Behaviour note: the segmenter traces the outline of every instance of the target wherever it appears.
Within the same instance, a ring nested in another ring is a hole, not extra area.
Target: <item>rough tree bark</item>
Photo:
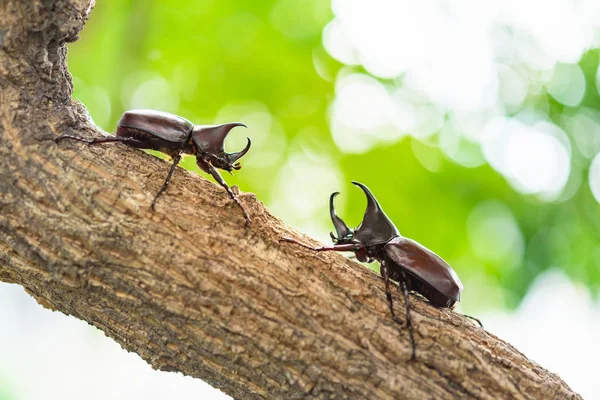
[[[167,173],[168,164],[143,152],[120,145],[93,147],[72,143],[58,146],[51,140],[60,134],[96,135],[99,131],[87,120],[85,107],[71,100],[72,84],[66,65],[66,42],[76,40],[93,5],[87,0],[0,0],[0,280],[20,284],[44,306],[90,322],[127,349],[137,353],[157,369],[178,371],[204,380],[238,399],[344,398],[381,399],[412,398],[552,399],[579,398],[560,378],[532,362],[514,348],[449,310],[435,309],[415,296],[411,298],[418,351],[417,361],[409,363],[410,347],[407,332],[398,328],[389,315],[382,281],[375,273],[337,254],[316,254],[277,241],[282,236],[301,236],[271,215],[251,193],[240,197],[251,213],[253,224],[245,230],[242,215],[219,186],[179,168],[167,193],[158,201],[156,213],[147,208]],[[399,315],[403,315],[403,296],[395,296]]]

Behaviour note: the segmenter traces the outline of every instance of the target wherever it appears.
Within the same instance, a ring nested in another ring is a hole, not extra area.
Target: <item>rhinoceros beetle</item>
[[[335,212],[334,199],[340,193],[336,192],[330,196],[330,215],[337,234],[330,233],[334,245],[330,247],[311,247],[291,238],[281,238],[282,241],[294,243],[315,251],[352,251],[360,262],[372,262],[376,260],[380,263],[380,272],[384,280],[386,294],[393,320],[402,325],[402,321],[395,315],[390,287],[390,280],[398,282],[398,290],[402,289],[406,302],[406,325],[408,329],[412,347],[411,361],[416,358],[416,349],[410,313],[409,291],[413,291],[428,299],[432,305],[442,308],[452,308],[459,299],[463,286],[455,271],[439,256],[416,241],[403,237],[390,219],[384,212],[368,187],[358,182],[351,182],[362,189],[367,198],[367,207],[361,224],[355,229],[350,229]],[[481,325],[478,319],[466,316],[475,320]]]
[[[235,153],[225,153],[224,148],[224,141],[229,132],[235,127],[247,125],[237,122],[218,125],[195,125],[185,118],[169,113],[151,110],[131,110],[124,113],[117,124],[116,136],[104,137],[89,139],[66,135],[62,135],[55,139],[56,143],[66,139],[74,140],[90,144],[98,144],[114,142],[119,142],[135,148],[156,150],[171,156],[173,160],[170,170],[164,183],[152,201],[150,208],[154,209],[157,199],[167,188],[176,167],[184,154],[192,154],[196,156],[197,165],[204,171],[212,176],[228,193],[231,198],[242,209],[247,225],[251,220],[247,212],[236,195],[222,178],[217,168],[227,171],[239,170],[241,166],[238,160],[247,153],[251,145],[251,140],[247,137],[247,145],[242,151]]]

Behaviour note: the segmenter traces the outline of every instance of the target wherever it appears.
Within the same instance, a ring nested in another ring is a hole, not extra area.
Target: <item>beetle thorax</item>
[[[383,253],[384,243],[379,245],[370,246],[366,247],[364,246],[359,250],[355,252],[355,255],[358,260],[362,262],[366,262],[370,263],[376,260],[381,262],[383,258]]]
[[[379,244],[366,247],[369,258],[381,262],[384,256],[384,249],[385,243],[381,244]]]

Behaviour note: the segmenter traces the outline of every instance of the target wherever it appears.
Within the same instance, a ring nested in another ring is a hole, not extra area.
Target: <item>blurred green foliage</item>
[[[9,389],[4,383],[2,380],[1,376],[0,379],[0,400],[11,400],[14,398],[11,394]]]
[[[294,153],[304,152],[314,159],[326,154],[345,182],[344,188],[332,181],[329,192],[340,191],[338,211],[350,225],[358,224],[364,210],[364,198],[349,182],[354,179],[368,185],[404,235],[416,239],[448,260],[458,272],[466,287],[463,300],[467,309],[495,306],[516,306],[535,277],[547,268],[563,268],[572,277],[597,290],[600,284],[600,209],[586,182],[589,165],[573,157],[572,176],[563,196],[558,201],[547,203],[514,191],[500,175],[487,165],[472,169],[461,167],[445,158],[437,146],[421,143],[409,136],[359,155],[344,154],[335,145],[328,129],[328,110],[334,95],[335,76],[344,67],[327,54],[321,43],[322,28],[332,18],[329,2],[325,0],[294,1],[288,0],[254,2],[246,0],[210,1],[173,0],[168,2],[131,0],[119,2],[99,1],[78,42],[70,45],[69,63],[75,85],[74,97],[85,104],[96,123],[111,133],[122,111],[132,108],[154,108],[179,114],[198,124],[241,120],[249,124],[249,129],[231,135],[226,145],[231,150],[242,148],[247,134],[253,139],[253,147],[236,178],[225,177],[229,182],[254,193],[269,206],[282,195],[277,178]],[[494,258],[483,255],[505,245],[501,234],[478,235],[469,230],[469,219],[480,205],[482,210],[508,211],[519,227],[522,243],[516,243],[517,255],[504,253]],[[527,100],[534,107],[550,104],[550,117],[558,122],[562,116],[574,111],[556,102],[547,94]],[[319,208],[303,226],[313,224],[316,230],[330,230],[326,196],[319,199]],[[598,53],[590,52],[580,63],[592,88],[598,65]],[[437,172],[426,170],[414,152],[425,153],[438,163]],[[582,106],[599,109],[600,100],[596,91],[588,90]],[[293,220],[294,210],[277,208],[280,218]],[[194,158],[187,158],[183,166],[195,170]]]

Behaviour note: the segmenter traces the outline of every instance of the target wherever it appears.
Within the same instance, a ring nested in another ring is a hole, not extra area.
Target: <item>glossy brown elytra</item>
[[[116,136],[111,136],[89,139],[66,135],[62,135],[55,139],[56,143],[66,139],[74,140],[90,144],[97,144],[119,142],[135,148],[156,150],[171,156],[173,160],[171,168],[164,183],[154,198],[151,205],[153,210],[158,198],[167,188],[176,167],[184,154],[191,154],[196,156],[196,161],[199,168],[211,175],[227,192],[231,198],[241,208],[247,224],[251,222],[249,215],[236,195],[222,178],[217,168],[230,172],[242,168],[238,160],[247,153],[251,145],[251,141],[247,137],[247,145],[242,151],[235,153],[225,153],[224,148],[224,140],[232,128],[239,126],[247,126],[239,122],[217,125],[195,125],[185,118],[169,113],[151,110],[130,110],[123,114],[117,125]]]
[[[333,193],[330,198],[330,215],[337,234],[330,233],[334,246],[313,248],[290,238],[284,238],[280,240],[297,244],[315,251],[353,251],[359,261],[371,263],[376,260],[380,263],[380,271],[385,283],[385,289],[392,317],[397,323],[402,324],[401,320],[397,318],[394,312],[390,286],[392,281],[398,282],[398,290],[402,289],[406,302],[406,325],[408,329],[412,347],[411,361],[416,358],[416,347],[410,313],[409,291],[413,291],[428,299],[432,305],[442,308],[452,308],[460,298],[463,286],[455,271],[438,255],[415,241],[401,236],[397,228],[381,208],[375,197],[366,186],[358,182],[351,182],[362,189],[367,198],[367,207],[361,224],[355,229],[350,229],[336,213],[334,207],[334,199],[339,193]],[[481,324],[478,319],[466,316]]]

